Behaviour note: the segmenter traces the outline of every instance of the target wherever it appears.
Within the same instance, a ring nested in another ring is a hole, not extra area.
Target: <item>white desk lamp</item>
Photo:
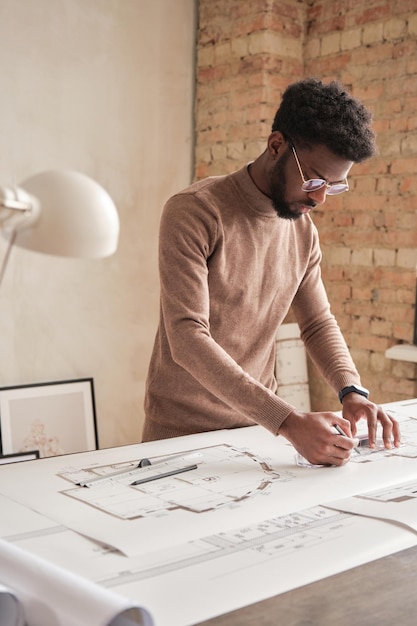
[[[14,244],[23,248],[52,255],[71,257],[98,258],[112,255],[117,249],[119,230],[119,219],[116,207],[109,195],[98,183],[81,173],[65,170],[50,170],[26,179],[19,187],[0,187],[0,228],[4,237],[10,242],[10,247]]]

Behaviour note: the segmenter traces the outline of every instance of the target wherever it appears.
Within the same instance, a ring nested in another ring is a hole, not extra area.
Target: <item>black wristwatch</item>
[[[365,388],[361,386],[354,384],[351,385],[343,388],[338,394],[340,402],[343,403],[343,400],[346,395],[353,392],[361,395],[365,397],[366,398],[368,398],[370,392]]]

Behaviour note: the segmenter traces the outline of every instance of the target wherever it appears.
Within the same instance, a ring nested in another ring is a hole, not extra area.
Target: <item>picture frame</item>
[[[4,454],[0,454],[0,465],[8,464],[13,463],[31,460],[35,460],[41,457],[38,450],[33,450],[19,453]]]
[[[4,387],[0,387],[0,453],[4,455],[21,453],[37,450],[40,458],[93,450],[98,448],[94,384],[93,378],[81,378],[79,379],[55,381]]]

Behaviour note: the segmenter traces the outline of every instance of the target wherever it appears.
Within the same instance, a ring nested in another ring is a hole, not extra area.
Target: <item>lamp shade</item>
[[[29,195],[33,208],[30,215],[16,230],[15,245],[31,250],[58,256],[96,258],[108,256],[114,253],[117,249],[119,233],[119,219],[116,207],[108,193],[96,182],[87,176],[78,172],[66,170],[51,170],[32,176],[21,183],[16,191],[16,196],[19,200],[19,193],[26,200]],[[12,233],[6,228],[3,235],[10,240]]]

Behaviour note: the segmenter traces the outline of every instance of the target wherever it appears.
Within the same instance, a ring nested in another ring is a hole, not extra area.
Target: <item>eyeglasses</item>
[[[345,182],[337,183],[328,183],[326,180],[318,178],[310,179],[306,180],[303,173],[296,151],[294,145],[291,144],[292,149],[294,157],[296,161],[303,183],[301,187],[302,190],[308,193],[317,191],[325,186],[326,190],[325,191],[327,195],[335,195],[340,194],[349,190],[349,185],[347,180],[345,177]]]

